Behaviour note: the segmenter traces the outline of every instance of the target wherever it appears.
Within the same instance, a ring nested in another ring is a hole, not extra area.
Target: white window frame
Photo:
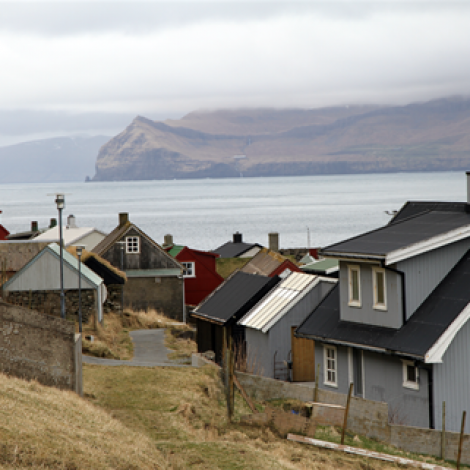
[[[196,277],[195,270],[195,262],[180,262],[183,267],[184,267],[183,276],[185,278],[194,278]],[[188,269],[191,271],[190,274],[187,274]]]
[[[126,246],[126,253],[129,254],[133,254],[140,253],[140,237],[136,236],[127,236],[125,240]]]
[[[418,369],[413,361],[403,360],[402,359],[403,369],[403,387],[415,390],[419,390],[419,369]],[[416,381],[412,381],[408,380],[408,367],[414,367],[415,371]]]
[[[373,289],[373,308],[376,310],[387,310],[387,301],[386,278],[386,273],[385,269],[377,267],[372,267]],[[383,293],[384,301],[383,303],[378,301],[378,286],[377,277],[378,273],[383,274]]]
[[[323,345],[324,370],[324,385],[333,387],[338,388],[338,364],[337,347],[330,345]],[[333,358],[329,357],[328,354],[329,350],[333,352]],[[329,367],[329,361],[333,361],[333,367]],[[329,373],[330,371],[333,375],[334,380],[330,380],[331,376]]]
[[[361,294],[361,286],[360,265],[348,265],[348,305],[354,307],[362,307]],[[358,299],[353,299],[353,272],[357,272],[358,292]]]

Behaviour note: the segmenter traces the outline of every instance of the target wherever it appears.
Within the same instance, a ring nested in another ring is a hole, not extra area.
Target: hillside
[[[87,175],[91,177],[94,173],[95,160],[100,147],[111,138],[103,136],[93,137],[60,137],[26,142],[0,148],[0,184],[17,183],[50,182],[84,181]]]
[[[449,98],[423,103],[412,104],[405,106],[352,106],[309,110],[251,109],[193,112],[179,120],[154,121],[138,116],[125,130],[102,147],[98,155],[94,180],[130,180],[246,176],[266,176],[369,172],[444,170],[461,170],[470,167],[470,98]],[[244,154],[246,158],[233,158]]]

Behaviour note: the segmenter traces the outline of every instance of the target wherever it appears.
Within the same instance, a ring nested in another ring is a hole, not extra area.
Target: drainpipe
[[[183,310],[183,323],[186,323],[186,314],[185,295],[185,279],[183,274],[182,277],[182,286]]]
[[[383,261],[381,261],[381,265],[384,269],[395,273],[399,275],[401,279],[402,293],[402,321],[404,326],[407,322],[406,307],[406,299],[405,278],[405,273],[394,268],[388,267],[390,266],[385,266]]]

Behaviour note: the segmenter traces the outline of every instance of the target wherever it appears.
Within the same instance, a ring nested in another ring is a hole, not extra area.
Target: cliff
[[[458,170],[470,168],[470,98],[448,98],[403,106],[356,106],[303,110],[249,109],[191,113],[181,119],[160,122],[138,117],[120,134],[103,146],[98,155],[94,180],[129,180],[216,177],[295,175],[331,173],[442,170]]]

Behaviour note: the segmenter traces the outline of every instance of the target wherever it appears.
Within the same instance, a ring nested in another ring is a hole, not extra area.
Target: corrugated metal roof
[[[339,268],[339,261],[336,259],[324,259],[322,260],[313,262],[300,267],[301,270],[308,272],[308,271],[323,272],[327,274],[330,272],[335,271]]]
[[[287,311],[286,307],[292,308],[300,299],[318,283],[318,277],[301,273],[292,273],[277,286],[257,305],[239,322],[241,325],[260,330],[264,332],[268,331]]]

